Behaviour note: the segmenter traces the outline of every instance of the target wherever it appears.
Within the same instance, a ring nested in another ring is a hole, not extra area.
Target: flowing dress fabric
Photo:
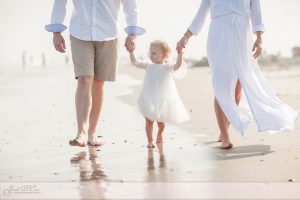
[[[211,67],[213,76],[212,79],[215,96],[219,104],[232,125],[236,129],[243,135],[246,128],[253,117],[258,127],[259,131],[265,131],[269,130],[274,131],[293,130],[294,126],[294,121],[297,117],[298,113],[289,106],[281,101],[275,94],[270,85],[259,69],[257,62],[252,56],[253,52],[251,51],[253,43],[249,17],[246,15],[240,15],[236,13],[226,14],[212,19],[209,30],[207,46],[207,52],[209,63]],[[238,80],[239,80],[243,89],[246,98],[241,100],[246,102],[241,102],[241,105],[238,107],[235,102],[235,87]]]
[[[173,69],[172,65],[168,64],[152,64],[134,63],[139,68],[145,69],[145,76],[143,84],[138,100],[138,104],[140,111],[144,116],[153,121],[166,122],[175,123],[179,123],[188,120],[189,116],[184,105],[179,97],[178,93],[173,77],[176,73]]]

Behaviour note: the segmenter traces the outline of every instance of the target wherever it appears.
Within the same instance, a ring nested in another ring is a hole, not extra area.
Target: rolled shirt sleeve
[[[131,34],[140,35],[144,34],[145,30],[144,28],[138,26],[138,10],[136,0],[122,0],[123,9],[125,16],[127,25],[128,26],[124,29],[127,34]]]
[[[250,4],[251,14],[251,18],[252,30],[254,33],[260,31],[264,32],[265,30],[264,25],[262,21],[261,8],[260,4],[260,0],[251,0]]]
[[[54,0],[54,2],[51,17],[51,23],[45,26],[45,29],[50,32],[62,32],[68,27],[63,24],[66,14],[66,6],[67,0]]]
[[[202,1],[199,8],[197,13],[194,18],[191,25],[187,28],[194,34],[192,35],[197,35],[202,29],[210,6],[210,1],[208,0],[202,0]]]

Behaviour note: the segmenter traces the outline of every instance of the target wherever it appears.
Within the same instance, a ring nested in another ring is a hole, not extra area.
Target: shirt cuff
[[[201,30],[200,29],[196,29],[191,25],[190,25],[187,30],[191,31],[193,35],[197,36]]]
[[[137,26],[129,26],[124,29],[124,30],[129,36],[129,34],[140,35],[144,34],[146,31],[144,28]]]
[[[62,32],[67,29],[67,26],[66,26],[62,24],[50,24],[45,26],[45,30],[49,32]]]
[[[253,26],[252,29],[253,33],[260,31],[262,32],[266,31],[265,30],[263,23],[262,25]]]

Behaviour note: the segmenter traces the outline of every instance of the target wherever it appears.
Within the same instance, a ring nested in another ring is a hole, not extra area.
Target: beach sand
[[[230,150],[220,150],[217,142],[218,130],[214,114],[210,70],[206,67],[189,68],[187,76],[176,82],[180,95],[190,114],[192,120],[178,125],[168,124],[164,136],[164,144],[148,152],[146,145],[146,137],[144,131],[144,120],[138,110],[136,102],[144,71],[136,69],[120,61],[118,82],[106,84],[104,106],[99,123],[98,135],[105,144],[98,148],[89,147],[83,148],[69,146],[68,141],[76,136],[76,130],[74,102],[75,84],[72,67],[66,66],[28,67],[25,71],[4,67],[0,69],[0,185],[0,199],[20,198],[25,199],[227,199],[238,199],[254,197],[258,199],[300,199],[299,187],[300,173],[300,120],[296,121],[294,132],[286,132],[271,135],[267,133],[257,133],[254,122],[247,130],[244,138],[232,130],[231,134],[234,148]],[[261,68],[280,98],[295,108],[300,109],[300,67],[295,66],[283,69],[277,67]],[[25,191],[18,193],[24,184],[34,186],[38,192]]]

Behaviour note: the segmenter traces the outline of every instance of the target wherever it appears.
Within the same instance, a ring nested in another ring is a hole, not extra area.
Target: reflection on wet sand
[[[80,176],[80,181],[99,180],[106,180],[106,178],[107,178],[102,169],[98,159],[98,151],[96,147],[93,147],[89,146],[88,149],[88,157],[86,151],[78,152],[75,156],[71,158],[71,163],[73,167],[76,166],[80,167],[79,168]]]
[[[148,149],[147,169],[147,181],[166,181],[167,178],[166,173],[166,160],[165,155],[163,149],[163,144],[157,144],[158,156],[158,163],[157,167],[155,164],[155,160],[157,162],[155,158],[156,156],[154,155],[155,149],[151,148],[152,149]]]
[[[71,159],[71,166],[74,167],[78,167],[79,169],[80,185],[79,192],[79,196],[83,199],[90,198],[105,199],[105,194],[107,189],[105,185],[105,181],[107,180],[107,177],[102,169],[101,165],[99,160],[98,153],[101,150],[96,147],[93,147],[89,146],[88,149],[88,155],[86,151],[82,151],[78,153],[73,157]]]

